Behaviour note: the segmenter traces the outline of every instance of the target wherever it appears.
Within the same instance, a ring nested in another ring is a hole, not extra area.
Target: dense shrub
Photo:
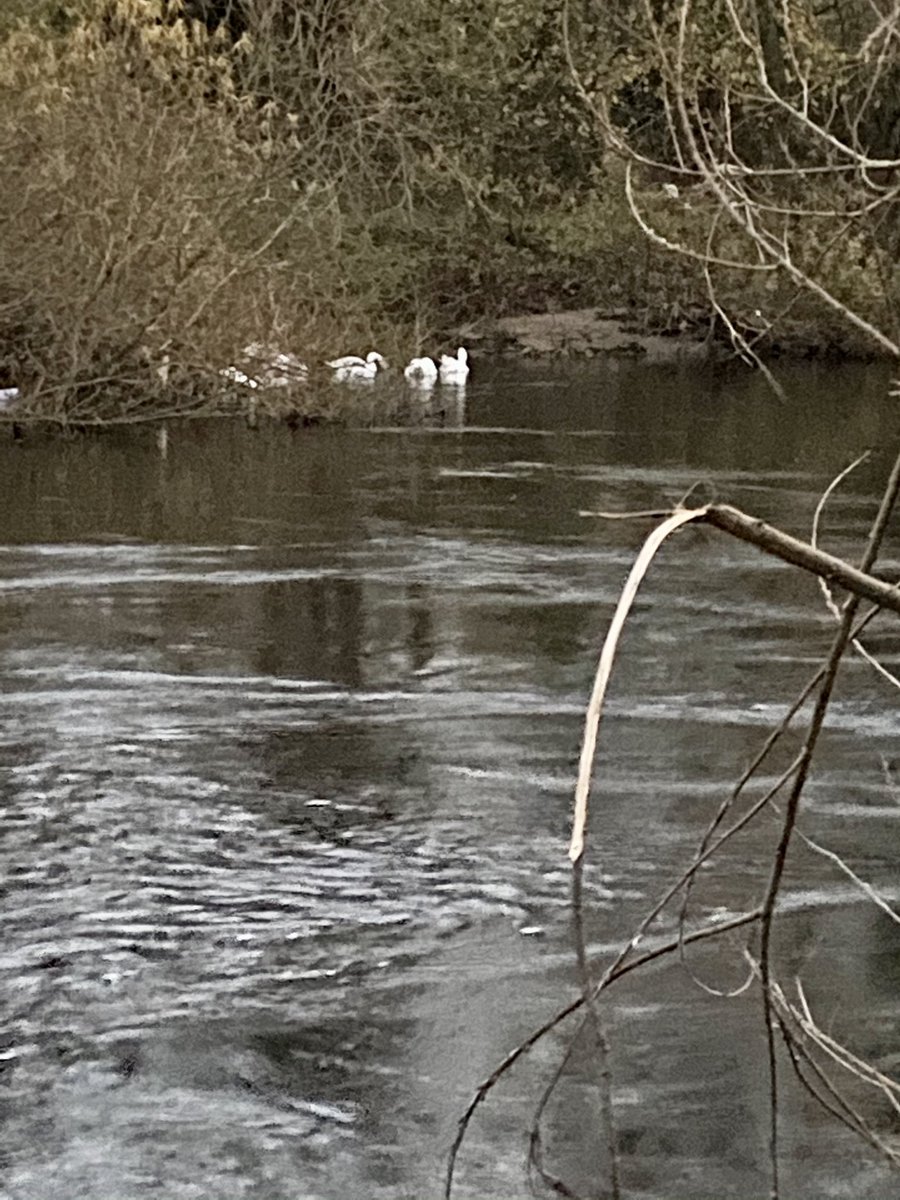
[[[373,344],[396,355],[509,311],[598,303],[630,308],[658,324],[679,323],[704,309],[705,283],[702,268],[645,239],[624,203],[620,164],[604,150],[604,122],[611,121],[648,157],[676,166],[666,131],[664,86],[638,6],[538,0],[114,0],[45,0],[7,9],[0,30],[0,186],[9,201],[0,219],[6,293],[0,316],[0,382],[21,381],[48,409],[71,415],[160,403],[162,385],[188,405],[215,402],[222,386],[216,371],[250,342],[276,343],[309,359]],[[750,77],[740,49],[722,41],[718,0],[704,0],[705,24],[691,33],[698,93],[714,120],[717,88]],[[634,176],[640,199],[669,244],[702,239],[710,221],[702,187],[673,199],[661,188],[666,172],[647,168]],[[864,312],[883,302],[885,289],[872,285],[877,245],[860,234],[850,256],[835,246],[835,286]],[[803,44],[818,78],[861,87],[859,73],[838,45],[810,34]],[[779,280],[727,278],[718,285],[745,310],[783,299]],[[772,153],[763,110],[734,130],[747,155]],[[723,225],[717,251],[728,259],[747,249],[727,242]],[[822,255],[822,233],[810,226],[809,254]]]

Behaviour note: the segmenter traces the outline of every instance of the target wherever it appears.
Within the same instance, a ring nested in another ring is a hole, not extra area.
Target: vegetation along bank
[[[760,365],[777,352],[897,355],[897,185],[900,178],[900,109],[897,19],[860,0],[823,10],[811,0],[610,2],[574,0],[9,0],[0,19],[0,185],[6,198],[0,232],[5,289],[0,311],[0,388],[19,387],[16,409],[76,422],[241,408],[248,396],[233,374],[249,346],[266,346],[311,365],[377,347],[392,363],[466,344],[486,352],[646,353],[674,335]],[[257,388],[254,403],[277,411],[342,411],[354,398],[300,382],[291,387]]]

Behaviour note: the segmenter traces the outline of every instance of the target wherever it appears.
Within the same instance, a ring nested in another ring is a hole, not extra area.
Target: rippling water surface
[[[856,451],[890,445],[898,428],[878,371],[791,371],[784,406],[748,377],[677,375],[633,366],[523,366],[475,371],[463,414],[434,414],[408,428],[342,432],[213,424],[173,426],[165,456],[151,430],[0,444],[0,844],[2,856],[0,1179],[13,1200],[138,1199],[430,1200],[440,1194],[443,1160],[459,1114],[478,1083],[518,1041],[574,995],[566,840],[583,711],[603,630],[646,523],[599,521],[585,511],[665,508],[694,485],[807,536],[818,494]],[[813,582],[714,532],[684,530],[652,569],[627,636],[604,726],[587,882],[591,948],[600,955],[621,939],[686,859],[726,790],[822,656],[833,630]],[[758,998],[718,999],[699,991],[673,962],[608,993],[616,1096],[627,1194],[664,1198],[767,1194],[765,1081]],[[790,861],[778,955],[786,984],[799,972],[820,1021],[888,1071],[896,1070],[900,935],[829,862],[798,847]],[[900,721],[895,693],[855,662],[846,667],[808,797],[804,827],[896,901],[899,794],[893,767]],[[551,1037],[499,1088],[476,1121],[460,1161],[458,1196],[510,1200],[529,1194],[522,1161],[532,1110],[564,1047]],[[897,1187],[880,1165],[785,1079],[786,1185],[793,1197],[883,1197]],[[544,1121],[548,1165],[587,1195],[597,1191],[597,1111],[589,1066],[577,1055]],[[753,905],[764,887],[775,824],[763,822],[704,872],[693,903],[696,919]],[[825,543],[838,553],[857,554],[886,465],[878,455],[840,490],[825,516]],[[738,942],[691,956],[703,980],[728,988],[741,980]],[[900,638],[886,619],[871,639],[886,665],[900,667]],[[861,1102],[886,1139],[897,1131],[883,1107]],[[900,559],[896,533],[885,556]]]

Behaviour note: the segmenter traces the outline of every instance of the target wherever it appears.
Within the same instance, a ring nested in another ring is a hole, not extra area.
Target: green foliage
[[[589,246],[563,252],[549,230],[602,184],[601,140],[565,69],[559,35],[560,1],[317,0],[300,8],[277,0],[243,0],[238,24],[194,19],[197,8],[170,0],[74,0],[69,5],[49,4],[8,28],[0,47],[0,131],[9,150],[0,166],[0,185],[8,196],[27,178],[29,202],[14,206],[0,225],[0,251],[8,268],[7,338],[16,334],[15,378],[39,385],[72,413],[95,404],[117,378],[127,390],[164,360],[205,371],[209,379],[249,341],[279,341],[312,358],[376,340],[387,352],[417,349],[423,337],[482,317],[572,294],[575,262],[586,268],[575,291],[592,292]]]
[[[669,117],[679,120],[666,49],[678,39],[677,5],[660,0],[655,30],[641,5],[557,0],[242,0],[47,0],[31,5],[9,0],[0,29],[0,186],[11,201],[0,221],[7,298],[0,328],[0,366],[5,376],[38,387],[54,406],[78,414],[121,384],[123,395],[170,363],[173,380],[209,380],[249,342],[277,342],[314,360],[342,348],[377,343],[390,353],[416,350],[428,338],[510,311],[597,303],[633,307],[663,322],[703,305],[707,283],[701,266],[645,239],[624,202],[620,166],[605,150],[606,122],[661,165],[676,165]],[[805,154],[802,143],[783,144],[777,107],[759,101],[755,56],[730,31],[725,0],[697,0],[683,42],[691,98],[689,119],[717,137],[727,96],[732,150],[753,165]],[[811,113],[829,108],[835,121],[853,109],[833,103],[837,88],[851,97],[864,81],[845,16],[819,15],[808,0],[790,0],[792,71],[805,75]],[[835,289],[862,312],[874,312],[894,283],[884,250],[889,231],[852,230],[854,253],[823,253],[829,222],[809,220],[792,229],[793,253],[832,272]],[[753,250],[727,222],[716,223],[716,201],[700,187],[673,201],[660,187],[666,176],[651,168],[637,172],[635,199],[669,245],[703,246],[729,261]],[[719,284],[749,306],[782,299],[782,282],[761,276],[741,282],[725,271]],[[886,143],[894,136],[894,102],[886,92],[869,106],[869,126]],[[816,205],[840,209],[854,202],[833,180],[814,184]],[[790,181],[764,188],[761,199],[784,201]]]
[[[706,291],[730,312],[787,314],[816,328],[827,310],[887,349],[897,345],[899,300],[895,267],[899,210],[893,185],[900,154],[900,44],[897,12],[882,12],[861,0],[831,7],[798,0],[697,0],[688,6],[663,0],[616,13],[610,5],[609,72],[586,91],[590,102],[633,164],[632,195],[640,219],[653,238],[702,274]]]
[[[0,10],[0,36],[25,23],[37,24],[60,33],[65,33],[76,23],[78,16],[76,6],[55,0],[5,0]]]

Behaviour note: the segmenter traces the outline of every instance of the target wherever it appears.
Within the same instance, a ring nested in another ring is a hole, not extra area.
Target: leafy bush
[[[0,318],[0,382],[21,381],[46,410],[73,417],[174,402],[189,406],[219,402],[219,370],[249,342],[275,343],[314,362],[330,354],[374,344],[395,355],[509,311],[591,304],[627,306],[664,324],[704,310],[706,286],[702,268],[645,239],[625,204],[620,166],[603,151],[607,121],[665,165],[670,148],[663,120],[665,89],[651,40],[635,6],[565,5],[561,0],[154,0],[48,0],[7,10],[0,32],[0,185],[10,201],[0,219],[6,295]],[[708,0],[689,44],[701,102],[714,117],[717,86],[736,89],[751,69],[740,47],[723,41],[722,7]],[[635,175],[635,194],[669,244],[704,242],[713,209],[701,186],[673,201],[660,186],[666,175],[649,166]],[[876,308],[894,282],[885,278],[885,224],[876,242],[858,235],[853,255],[834,253],[835,287],[863,312]],[[858,65],[798,14],[798,48],[816,79],[859,87]],[[719,295],[752,309],[774,301],[771,278],[747,282],[722,274]],[[733,131],[748,153],[769,154],[764,112]],[[795,253],[822,257],[822,234],[813,222],[794,236]],[[722,224],[711,247],[725,259],[747,251]]]

